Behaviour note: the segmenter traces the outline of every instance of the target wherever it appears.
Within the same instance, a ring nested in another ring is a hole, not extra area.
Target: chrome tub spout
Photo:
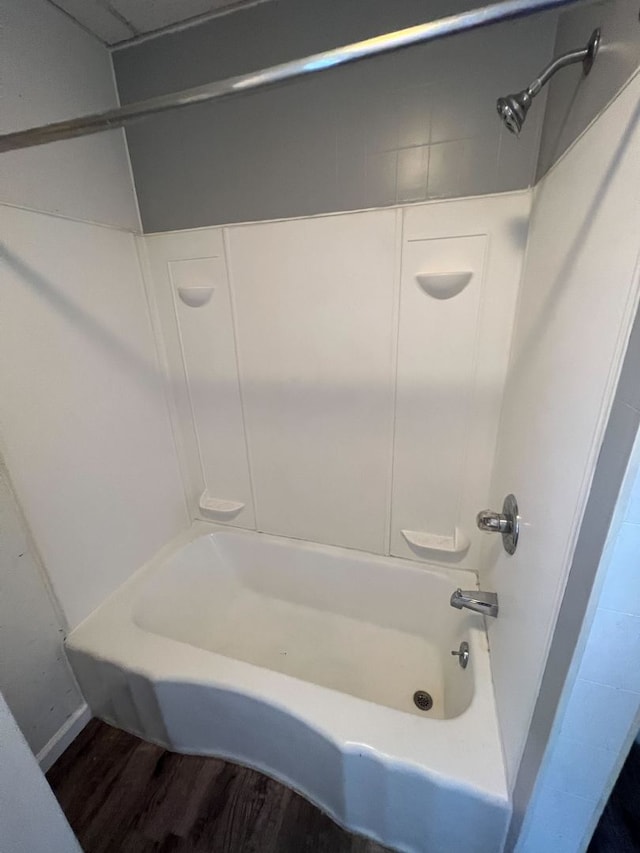
[[[473,590],[461,590],[459,588],[452,593],[450,600],[451,606],[457,609],[466,609],[489,616],[497,617],[499,608],[498,605],[498,598],[496,593]]]

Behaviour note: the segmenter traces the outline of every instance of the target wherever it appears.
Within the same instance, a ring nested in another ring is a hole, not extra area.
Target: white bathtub
[[[97,717],[179,752],[219,755],[261,770],[297,789],[343,825],[403,851],[455,853],[498,853],[502,846],[510,810],[493,698],[489,656],[482,617],[450,608],[449,596],[457,586],[475,588],[474,574],[198,523],[145,566],[67,638],[67,651],[85,696]],[[415,690],[428,690],[434,701],[430,712],[419,711],[412,700]],[[451,653],[465,639],[470,645],[470,664],[464,671]]]

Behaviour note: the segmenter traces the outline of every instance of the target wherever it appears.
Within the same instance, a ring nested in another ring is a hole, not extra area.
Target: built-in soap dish
[[[224,499],[213,498],[206,489],[200,497],[199,506],[202,513],[211,517],[223,520],[228,520],[234,517],[244,508],[245,504],[241,502]]]
[[[422,290],[434,298],[441,300],[449,299],[461,293],[470,282],[473,276],[473,271],[461,271],[457,272],[431,273],[418,273],[415,277]]]
[[[200,307],[208,303],[213,295],[214,289],[212,286],[181,286],[177,288],[179,297],[182,302],[189,307],[195,308]]]
[[[431,533],[407,530],[401,530],[403,536],[410,546],[421,551],[427,551],[451,554],[463,554],[469,549],[470,541],[466,533],[456,526],[453,536],[440,535]]]

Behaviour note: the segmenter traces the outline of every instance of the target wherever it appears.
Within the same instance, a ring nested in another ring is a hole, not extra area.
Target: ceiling
[[[72,17],[82,26],[94,34],[107,45],[113,45],[143,35],[156,32],[176,24],[254,3],[261,0],[49,0],[55,5]]]

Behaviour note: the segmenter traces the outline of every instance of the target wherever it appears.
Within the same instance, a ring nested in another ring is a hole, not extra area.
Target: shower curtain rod
[[[121,127],[128,123],[154,114],[236,95],[413,45],[428,42],[495,23],[573,4],[582,0],[503,0],[495,3],[375,37],[260,70],[191,88],[182,91],[154,97],[102,112],[0,135],[0,152],[4,152],[95,133]]]

